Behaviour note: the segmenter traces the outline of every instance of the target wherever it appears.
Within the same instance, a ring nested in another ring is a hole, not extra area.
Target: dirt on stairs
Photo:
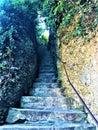
[[[70,103],[71,103],[69,98],[63,96],[61,87],[57,81],[56,72],[51,55],[46,46],[42,46],[42,44],[39,48],[39,71],[38,76],[35,81],[32,87],[28,96],[22,96],[20,103],[21,103],[20,108],[10,108],[9,111],[6,121],[7,124],[0,126],[0,130],[96,130],[96,128],[94,125],[87,123],[86,116],[87,115],[83,112],[78,110],[74,110],[70,109]]]

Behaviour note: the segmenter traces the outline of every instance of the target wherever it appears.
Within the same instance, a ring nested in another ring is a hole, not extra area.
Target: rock
[[[23,94],[27,94],[29,89],[32,85],[32,83],[36,75],[37,65],[37,53],[36,55],[37,48],[35,36],[34,23],[34,19],[31,20],[29,17],[29,14],[25,14],[21,9],[14,8],[11,4],[8,4],[1,8],[0,7],[1,11],[4,10],[4,13],[0,15],[0,29],[1,27],[0,34],[0,124],[4,123],[9,107],[16,106],[19,104],[19,101],[21,97]]]
[[[6,120],[6,122],[10,123],[11,124],[18,123],[22,123],[26,121],[26,116],[24,115],[19,111],[18,112],[15,108],[12,112],[10,108],[9,115]]]

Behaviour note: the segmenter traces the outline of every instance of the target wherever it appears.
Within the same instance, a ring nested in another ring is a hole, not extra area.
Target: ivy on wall
[[[95,0],[89,0],[91,1],[85,0],[60,0],[62,1],[54,0],[48,0],[46,1],[45,1],[42,7],[43,9],[43,15],[46,14],[47,14],[46,22],[47,20],[47,26],[51,27],[51,28],[56,30],[59,29],[67,28],[70,25],[68,24],[72,24],[72,21],[75,15],[78,13],[80,14],[78,18],[78,22],[76,24],[76,28],[73,29],[73,33],[69,33],[68,35],[64,35],[65,40],[67,38],[69,38],[79,36],[80,36],[80,35],[84,37],[84,36],[88,34],[87,29],[88,28],[90,30],[94,30],[96,27],[98,22],[97,20],[97,16],[96,19],[93,19],[94,15],[94,13],[92,15],[92,12],[96,12],[95,13],[95,16],[97,12],[98,14],[98,2]],[[91,14],[92,20],[88,21],[90,20],[87,21],[87,18],[85,16],[89,14],[90,16]]]

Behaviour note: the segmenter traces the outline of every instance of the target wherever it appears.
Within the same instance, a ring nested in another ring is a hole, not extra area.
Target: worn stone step
[[[42,88],[32,88],[30,89],[30,93],[29,94],[33,96],[39,96],[46,97],[50,96],[55,97],[61,97],[62,96],[61,89],[59,88],[48,88],[44,87]]]
[[[52,61],[53,61],[52,57],[51,56],[46,54],[45,56],[39,58],[39,62],[47,60]]]
[[[54,81],[56,78],[55,76],[51,75],[46,75],[46,78],[43,74],[44,78],[42,77],[37,77],[36,80],[46,80],[44,81],[49,80],[47,81],[52,80]],[[42,74],[42,73],[41,72],[41,74]]]
[[[52,62],[51,64],[47,62],[48,63],[42,63],[41,62],[40,67],[46,66],[50,67],[50,66],[54,67],[54,64]]]
[[[40,60],[42,61],[39,61],[44,63],[45,61],[45,63],[50,62],[50,63],[54,61],[53,60],[52,57],[44,57],[44,58]]]
[[[58,83],[48,83],[50,82],[46,83],[37,82],[33,84],[33,88],[60,88],[60,84]]]
[[[55,76],[55,73],[53,72],[48,72],[46,71],[45,73],[41,72],[39,72],[38,77],[39,75],[48,76],[53,76],[51,77]],[[49,71],[51,71],[50,69]],[[43,69],[43,71],[44,71],[44,70]]]
[[[48,77],[46,76],[52,77],[56,77],[56,74],[54,73],[49,73],[45,72],[47,73],[40,73],[39,72],[38,77]]]
[[[82,123],[60,123],[59,125],[51,124],[52,123],[48,124],[34,123],[30,123],[32,124],[19,124],[5,125],[0,126],[0,130],[96,130],[96,127],[93,125],[84,123],[80,124]]]
[[[58,81],[57,80],[57,78],[55,77],[49,78],[45,77],[47,78],[43,78],[39,77],[40,78],[36,78],[35,81],[36,82],[43,82],[47,83],[50,82],[50,83]]]
[[[42,66],[40,67],[39,65],[39,69],[55,69],[54,66]]]
[[[38,68],[40,69],[38,70],[56,70],[55,67],[50,67],[52,66],[48,67],[50,66],[43,66]]]
[[[43,80],[44,79],[56,79],[56,78],[55,74],[51,73],[53,74],[49,73],[44,74],[46,73],[42,73],[38,75],[38,78]]]
[[[86,117],[85,113],[82,112],[78,110],[66,110],[60,109],[48,110],[32,109],[24,109],[10,108],[9,111],[6,121],[8,123],[13,123],[20,119],[25,119],[29,122],[37,122],[41,121],[52,122],[56,122],[57,120],[66,122],[66,123],[70,122],[77,123],[81,123],[79,122],[83,123],[85,121]]]
[[[44,53],[46,54],[42,56],[44,57],[40,57],[41,59],[41,60],[49,58],[53,60],[52,56],[50,56],[52,55],[48,53]]]
[[[53,62],[45,61],[44,63],[43,61],[38,64],[40,65],[54,65]]]
[[[40,58],[39,62],[41,62],[44,61],[42,62],[49,61],[53,61],[53,58],[51,56],[47,55],[47,56]]]
[[[42,50],[44,51],[40,53],[39,57],[42,57],[43,55],[43,59],[45,57],[51,57],[51,55],[50,51],[46,50]],[[42,55],[42,53],[43,53],[43,54]]]
[[[40,61],[40,65],[42,62],[43,64],[48,63],[52,64],[53,62],[53,60],[48,59],[44,60],[44,59]]]
[[[56,71],[52,69],[49,70],[41,69],[40,68],[39,73],[56,73]]]
[[[39,64],[39,68],[42,67],[54,67],[54,66],[53,62],[52,64],[47,64],[49,63],[45,64]]]
[[[54,64],[48,65],[50,64],[42,64],[40,65],[39,63],[39,69],[42,68],[42,69],[44,68],[48,69],[46,68],[55,68]]]
[[[59,98],[55,97],[42,97],[28,96],[22,96],[21,101],[21,108],[27,108],[40,109],[44,109],[42,110],[49,109],[61,108],[64,109],[70,109],[70,106],[71,100],[68,98],[63,97],[63,96]]]
[[[35,82],[48,83],[48,82],[53,83],[54,83],[58,80],[56,79],[43,79],[45,80],[40,79],[36,79]]]
[[[58,77],[57,76],[57,72],[55,70],[55,73],[51,71],[50,72],[44,71],[45,72],[40,72],[39,71],[38,76],[43,75],[50,75]]]
[[[46,56],[48,57],[43,57],[42,60],[41,58],[39,62],[43,62],[44,63],[49,62],[53,62],[53,60],[51,56]]]

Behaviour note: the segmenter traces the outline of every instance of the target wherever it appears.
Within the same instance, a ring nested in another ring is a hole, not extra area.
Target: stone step
[[[36,82],[42,82],[46,83],[50,82],[50,83],[58,81],[57,80],[57,78],[55,77],[51,77],[53,78],[49,77],[51,78],[47,77],[43,78],[39,77],[40,78],[36,78],[35,81]]]
[[[45,63],[49,62],[53,62],[53,61],[52,57],[45,57],[39,61],[44,63],[45,61]]]
[[[44,56],[46,57],[41,57],[39,58],[39,62],[43,62],[41,61],[45,62],[45,60],[49,61],[53,61],[52,57],[50,56]]]
[[[51,53],[48,50],[43,50],[44,51],[44,54],[42,54],[43,52],[40,53],[39,57],[43,57],[44,58],[44,57],[51,57]],[[42,54],[42,55],[41,55]]]
[[[46,83],[37,82],[33,84],[33,88],[60,88],[60,84],[58,83],[48,83],[50,82]]]
[[[39,64],[53,64],[54,62],[54,61],[49,59],[45,60],[44,59],[40,61]]]
[[[40,69],[38,70],[55,70],[55,67],[51,66],[43,66],[38,68]]]
[[[55,75],[56,71],[53,69],[48,70],[42,69],[41,70],[40,68],[39,73],[54,73]]]
[[[56,78],[55,74],[51,73],[53,74],[49,73],[44,74],[46,73],[40,73],[38,76],[38,78],[43,80],[44,79],[55,79]]]
[[[39,64],[39,67],[43,67],[41,68],[46,67],[54,67],[54,64],[50,64],[46,63],[48,64]]]
[[[21,108],[27,108],[40,109],[44,109],[42,110],[49,109],[61,108],[64,109],[70,109],[70,106],[71,100],[68,98],[63,97],[63,96],[59,98],[55,97],[42,97],[28,96],[22,96],[21,101]]]
[[[67,123],[69,122],[72,123],[70,122],[75,123],[81,123],[79,122],[83,123],[85,121],[86,117],[85,113],[82,112],[78,110],[66,110],[60,109],[48,110],[32,109],[24,109],[10,108],[8,114],[6,121],[8,123],[15,123],[17,120],[22,119],[20,120],[25,120],[29,122],[37,122],[41,121],[52,122],[54,123],[58,121],[58,122],[63,121]]]
[[[48,63],[43,63],[38,66],[42,67],[46,66],[45,67],[47,66],[48,67],[54,67],[54,64],[52,62],[51,64],[47,62]]]
[[[38,56],[42,59],[50,58],[53,59],[51,55],[51,54],[46,52],[45,55],[42,56],[44,57],[40,56],[42,57]]]
[[[55,70],[47,70],[49,71],[43,70],[39,70],[38,76],[39,75],[45,75],[47,76],[50,75],[48,76],[52,75],[50,76],[56,75]]]
[[[47,55],[48,56],[42,57],[39,58],[39,62],[44,61],[53,61],[53,58],[51,56]]]
[[[55,69],[54,66],[55,65],[51,66],[40,66],[42,67],[39,66],[40,69]]]
[[[44,60],[44,58],[40,60],[39,64],[43,63],[41,64],[48,64],[46,63],[51,64],[53,63],[53,60],[49,60],[49,59]]]
[[[38,76],[39,77],[43,76],[44,77],[50,76],[48,77],[52,76],[50,77],[56,77],[56,74],[54,73],[49,73],[45,72],[47,73],[39,73]]]
[[[40,65],[54,65],[53,62],[48,62],[50,61],[44,62],[43,61],[38,64]]]
[[[48,65],[50,64],[39,64],[39,69],[42,68],[42,69],[44,68],[48,69],[46,68],[55,68],[54,64]]]
[[[50,80],[50,84],[52,82],[56,82],[57,80],[57,76],[52,74],[53,75],[45,75],[45,73],[40,73],[42,74],[39,74],[35,81],[39,82],[38,81],[40,82],[43,81],[47,83],[48,83]],[[48,82],[47,82],[47,81],[48,81]]]
[[[41,88],[32,88],[30,89],[30,93],[29,94],[33,96],[47,97],[51,97],[49,96],[54,97],[60,97],[64,94],[61,93],[61,89],[59,88],[48,88],[45,87]]]
[[[59,123],[59,125],[51,124],[46,124],[36,123],[33,123],[29,124],[19,124],[5,125],[0,126],[0,130],[96,130],[96,127],[90,124],[82,123],[83,124],[79,123]]]

